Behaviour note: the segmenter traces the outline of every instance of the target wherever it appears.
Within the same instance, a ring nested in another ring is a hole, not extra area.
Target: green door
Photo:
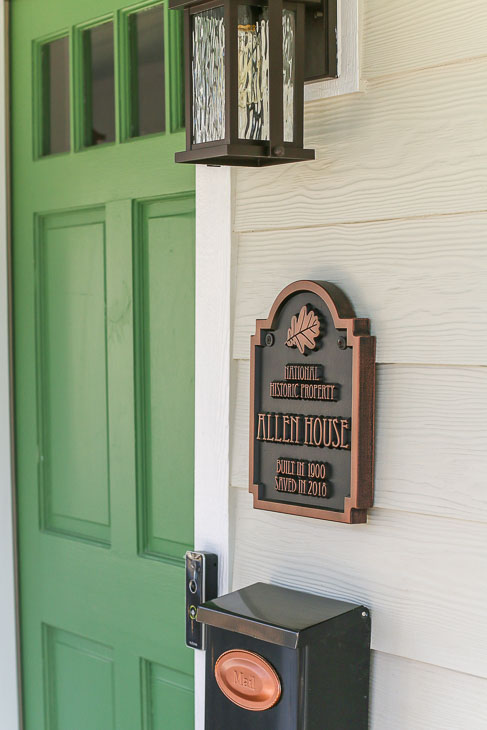
[[[23,702],[25,730],[193,730],[193,653],[184,647],[184,553],[192,544],[193,504],[194,304],[194,181],[192,168],[173,164],[174,152],[184,148],[180,17],[159,1],[126,6],[119,0],[11,0],[12,168],[16,432]]]

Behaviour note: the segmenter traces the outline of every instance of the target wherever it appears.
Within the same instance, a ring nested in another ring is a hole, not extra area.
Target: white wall
[[[484,730],[487,725],[487,491],[486,487],[487,445],[487,123],[487,5],[484,0],[441,1],[364,0],[362,23],[362,93],[308,103],[305,122],[307,146],[317,148],[317,161],[261,170],[237,170],[234,227],[237,237],[235,306],[232,330],[235,386],[232,392],[230,481],[234,589],[261,580],[364,603],[371,608],[373,661],[371,730]],[[376,499],[367,525],[348,526],[254,510],[248,488],[249,339],[258,317],[266,317],[274,297],[289,281],[304,279],[328,279],[346,289],[360,316],[370,317],[378,345]]]
[[[0,210],[0,587],[0,727],[10,730],[18,729],[18,714],[16,660],[15,596],[13,551],[12,506],[10,446],[9,362],[8,349],[8,305],[7,270],[6,177],[5,120],[5,65],[4,16],[0,11],[0,141]]]

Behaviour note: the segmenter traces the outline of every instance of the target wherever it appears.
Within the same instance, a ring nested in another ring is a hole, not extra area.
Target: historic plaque
[[[375,370],[375,337],[371,336],[369,319],[356,318],[351,302],[337,286],[326,282],[298,281],[285,288],[275,300],[267,320],[257,320],[256,332],[251,339],[250,478],[250,490],[254,496],[254,507],[269,510],[349,523],[365,522],[373,500],[373,461]]]

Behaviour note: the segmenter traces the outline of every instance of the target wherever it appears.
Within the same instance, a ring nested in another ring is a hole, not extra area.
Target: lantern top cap
[[[170,9],[175,9],[182,8],[199,5],[199,4],[203,4],[202,0],[170,0],[169,5]]]

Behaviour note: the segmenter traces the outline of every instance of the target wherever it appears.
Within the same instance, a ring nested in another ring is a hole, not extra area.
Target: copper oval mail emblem
[[[257,654],[244,650],[233,650],[223,653],[217,660],[215,666],[215,677],[219,687],[228,699],[238,706],[251,711],[261,711],[269,709],[277,703],[281,695],[281,685],[280,680],[275,670],[267,661]]]

